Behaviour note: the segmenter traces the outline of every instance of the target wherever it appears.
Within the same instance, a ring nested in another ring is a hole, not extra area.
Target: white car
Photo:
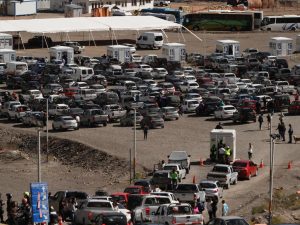
[[[164,68],[154,68],[153,73],[154,71],[153,76],[153,78],[158,79],[167,77],[165,76],[168,75],[168,71]]]
[[[196,93],[188,93],[185,95],[185,99],[197,100],[199,103],[202,101],[202,98],[200,94]]]
[[[9,120],[14,119],[12,120],[19,121],[24,115],[25,117],[26,112],[27,112],[31,111],[29,107],[26,105],[13,105],[9,111],[8,109],[8,118]]]
[[[69,109],[70,109],[68,105],[64,104],[50,104],[49,107],[48,113],[49,117],[58,116],[65,115],[63,114],[67,113]]]
[[[203,180],[200,182],[200,186],[201,190],[205,191],[206,197],[212,197],[217,196],[215,197],[222,198],[223,196],[223,189],[220,185],[218,181],[207,180]]]
[[[196,108],[198,107],[199,103],[197,100],[187,99],[186,98],[183,102],[182,107],[182,111],[185,113],[190,113],[195,112]]]
[[[131,54],[131,62],[140,63],[142,62],[142,56],[138,54]]]
[[[59,116],[54,119],[52,125],[53,130],[67,130],[72,129],[76,130],[79,129],[79,125],[75,119],[73,117],[69,116]]]
[[[237,110],[234,106],[230,105],[223,105],[225,106],[221,106],[215,110],[214,115],[216,119],[227,119],[232,118],[234,113],[238,111]]]
[[[191,75],[186,75],[183,79],[183,81],[190,82],[196,82],[197,80],[195,76]]]
[[[180,90],[183,92],[187,92],[193,89],[195,89],[199,88],[199,84],[196,82],[185,82],[181,85],[180,86]]]
[[[124,45],[130,48],[130,53],[132,54],[136,52],[136,48],[135,45],[127,43],[121,45]]]

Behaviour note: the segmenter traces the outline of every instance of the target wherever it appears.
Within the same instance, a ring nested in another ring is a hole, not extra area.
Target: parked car
[[[21,116],[21,121],[24,126],[29,126],[29,127],[33,126],[38,127],[42,127],[46,125],[45,122],[45,114],[43,112],[35,111],[29,111],[31,112],[26,112],[24,116],[22,118]]]
[[[161,110],[162,116],[164,120],[175,120],[173,119],[178,120],[179,118],[179,116],[178,109],[174,107],[169,106],[167,107],[162,107]]]
[[[146,124],[149,128],[157,128],[159,127],[164,128],[164,122],[163,118],[159,115],[155,114],[156,115],[150,115],[143,117],[143,118],[140,124],[141,124],[142,129],[143,128],[144,128]]]
[[[225,224],[232,225],[230,224],[239,225],[249,225],[246,221],[246,220],[240,217],[234,216],[225,216],[221,217],[215,218],[208,222],[207,225],[216,225]]]
[[[86,109],[83,114],[80,118],[80,122],[82,125],[86,125],[90,127],[101,124],[105,127],[106,125],[107,127],[108,119],[108,115],[103,112],[103,110],[99,109]]]
[[[76,120],[76,119],[71,116],[61,116],[54,118],[52,125],[53,130],[65,130],[72,129],[77,130],[79,129],[79,125]]]
[[[184,180],[186,177],[186,172],[185,168],[183,168],[180,164],[172,163],[168,163],[164,165],[162,169],[167,171],[172,172],[174,169],[178,174],[178,181],[181,182],[183,178]]]
[[[28,39],[27,45],[30,47],[42,48],[46,48],[47,46],[50,47],[53,45],[53,42],[51,38],[46,36],[35,36],[32,38]]]
[[[288,107],[288,113],[292,115],[295,115],[300,114],[300,102],[298,99],[297,101],[293,101]]]
[[[213,167],[212,171],[207,174],[207,179],[210,180],[214,180],[219,181],[220,185],[224,186],[228,189],[229,189],[231,184],[237,184],[238,180],[238,173],[233,171],[233,170],[232,166],[223,164],[217,164]]]
[[[223,187],[221,187],[218,181],[208,180],[202,180],[199,185],[200,185],[201,190],[205,191],[206,195],[206,198],[213,198],[215,196],[219,198],[222,198],[223,196]]]
[[[134,112],[132,111],[128,113],[125,116],[120,119],[120,125],[123,126],[134,126]],[[143,118],[143,116],[138,112],[136,112],[136,124],[140,124]]]
[[[74,53],[76,54],[80,54],[83,50],[84,52],[85,47],[80,45],[78,42],[68,41],[66,42],[65,42],[61,45],[63,46],[72,47],[74,49]]]
[[[238,111],[237,110],[233,105],[224,105],[226,106],[221,106],[216,109],[214,113],[216,119],[228,119],[232,118],[234,113]]]
[[[257,176],[258,174],[258,166],[253,161],[249,160],[237,160],[233,162],[232,166],[234,171],[237,172],[238,172],[238,178],[242,179],[246,179],[250,180],[252,176]]]
[[[256,114],[254,110],[250,108],[239,108],[237,112],[233,113],[233,115],[232,119],[234,123],[239,122],[244,123],[250,121],[256,122]]]
[[[98,216],[97,214],[93,220],[93,224],[98,225],[104,225],[102,224],[109,225],[128,225],[126,216],[123,213],[119,212],[101,212]]]
[[[172,163],[179,164],[186,170],[186,174],[189,174],[190,168],[190,159],[191,155],[190,155],[185,151],[172,151],[170,155],[168,157],[168,163]]]

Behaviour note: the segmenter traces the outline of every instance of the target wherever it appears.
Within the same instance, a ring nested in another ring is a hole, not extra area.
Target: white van
[[[73,69],[74,71],[74,73],[72,75],[72,79],[76,81],[85,81],[89,79],[94,76],[94,70],[92,68],[86,67],[78,67]]]
[[[136,43],[137,48],[144,48],[155,49],[159,49],[162,47],[163,43],[163,34],[159,32],[144,32],[138,39]]]
[[[11,61],[13,62],[7,62],[5,72],[8,75],[20,75],[27,71],[28,71],[28,67],[27,63],[23,62],[15,61]]]

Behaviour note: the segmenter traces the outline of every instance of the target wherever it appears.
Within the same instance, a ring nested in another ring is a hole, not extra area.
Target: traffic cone
[[[195,178],[195,176],[193,176],[193,184],[195,184],[196,183]]]
[[[264,164],[262,159],[259,166],[259,168],[264,168]]]
[[[204,166],[204,163],[201,157],[200,159],[200,166]]]
[[[292,167],[292,162],[290,160],[288,163],[288,168],[286,168],[290,170]]]

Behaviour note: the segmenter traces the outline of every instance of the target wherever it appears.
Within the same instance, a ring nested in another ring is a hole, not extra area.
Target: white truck
[[[27,112],[31,111],[29,107],[26,105],[13,105],[8,111],[8,119],[11,120],[20,121],[20,120],[24,115],[25,117],[26,112]]]
[[[108,115],[108,120],[111,121],[116,121],[125,116],[126,114],[126,110],[121,107],[120,105],[116,104],[113,104],[109,105],[105,105],[103,108],[104,113]]]
[[[145,222],[151,220],[151,216],[154,215],[158,208],[160,204],[170,204],[171,202],[170,198],[165,196],[151,195],[145,195],[142,199],[142,200],[139,206],[134,209],[132,213],[133,218],[132,219],[134,224]]]
[[[193,184],[189,183],[191,184],[178,184],[176,188],[173,192],[178,200],[181,202],[184,202],[192,204],[196,203],[199,198],[200,202],[205,202],[206,196],[205,191],[201,191],[201,189],[198,184]]]
[[[294,85],[291,85],[287,82],[289,81],[275,81],[275,85],[278,89],[280,91],[283,93],[286,93],[293,94],[295,89]]]
[[[180,183],[181,181],[181,180],[186,178],[186,169],[183,168],[180,164],[172,163],[167,163],[169,164],[165,164],[165,167],[164,165],[163,170],[166,170],[171,172],[171,170],[172,172],[174,168],[175,170],[178,174],[178,179]]]
[[[186,203],[182,203],[178,204],[166,204],[160,205],[155,214],[151,217],[151,221],[158,224],[203,224],[204,220],[202,214],[193,214],[193,211],[192,206]]]
[[[180,166],[185,169],[187,174],[189,173],[190,167],[190,158],[191,156],[185,151],[173,151],[168,157],[168,163],[173,163],[182,165]]]
[[[207,174],[207,179],[210,180],[214,180],[219,181],[220,185],[224,186],[225,188],[229,189],[231,184],[237,184],[238,180],[238,173],[233,171],[233,170],[232,166],[224,164],[217,164],[213,167],[212,171]]]

